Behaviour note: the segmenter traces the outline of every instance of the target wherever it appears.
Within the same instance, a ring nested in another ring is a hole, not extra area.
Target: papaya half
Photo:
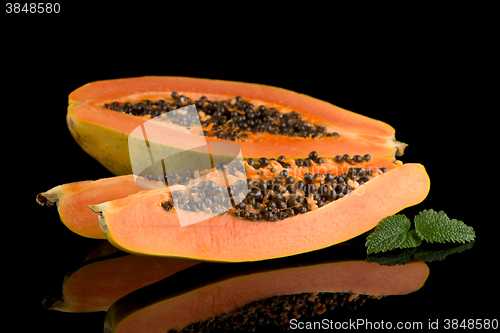
[[[395,162],[395,155],[401,155],[406,145],[395,140],[395,130],[387,124],[346,110],[315,98],[283,89],[259,84],[181,77],[146,76],[142,77],[108,80],[89,83],[70,93],[67,117],[67,125],[76,142],[89,154],[116,175],[137,173],[132,169],[131,160],[149,160],[148,150],[153,150],[160,156],[170,156],[183,153],[176,162],[179,166],[186,165],[194,169],[207,169],[206,161],[195,148],[200,146],[209,147],[211,143],[230,142],[238,146],[244,159],[265,157],[269,158],[284,155],[290,158],[303,158],[313,149],[321,156],[332,158],[340,154],[377,156],[385,161],[378,166],[388,167]],[[143,144],[145,139],[142,135],[145,123],[164,114],[166,120],[162,124],[161,134],[152,139],[149,135],[148,149]],[[233,159],[222,152],[216,159],[228,163]],[[195,107],[195,111],[186,113],[176,110],[191,105]]]
[[[167,176],[161,183],[159,175],[145,175],[145,177],[138,177],[134,175],[124,175],[92,181],[81,181],[57,186],[45,192],[39,193],[36,199],[39,204],[47,206],[57,206],[61,221],[72,231],[85,237],[105,239],[105,235],[100,228],[97,216],[90,210],[88,206],[127,197],[129,195],[153,188],[166,188],[168,181]],[[320,174],[324,175],[329,174],[336,177],[348,174],[350,168],[356,168],[361,172],[370,172],[394,168],[401,164],[384,164],[384,158],[365,156],[361,159],[352,158],[340,160],[318,157],[316,151],[308,154],[316,158],[293,159],[282,156],[279,160],[263,160],[264,165],[250,159],[238,166],[240,173],[236,172],[240,177],[235,179],[235,172],[231,171],[226,179],[234,184],[237,179],[250,179],[256,182],[272,180],[284,170],[291,176],[297,178],[291,183],[285,183],[287,179],[282,179],[283,190],[287,186],[296,186],[306,173],[313,175]],[[215,168],[204,170],[193,170],[191,179],[177,174],[170,181],[169,190],[184,190],[203,181],[215,180],[217,186],[226,185],[224,175]],[[194,177],[195,172],[200,177]],[[290,193],[284,193],[286,197]]]
[[[403,295],[416,291],[424,285],[429,273],[429,267],[424,262],[411,262],[404,265],[386,266],[367,262],[362,259],[365,254],[364,247],[346,246],[336,246],[331,248],[302,255],[259,262],[230,264],[202,263],[179,272],[148,286],[133,292],[119,300],[110,307],[105,319],[105,332],[111,333],[140,332],[184,332],[229,331],[237,329],[253,331],[259,326],[271,324],[280,326],[284,329],[290,329],[290,323],[302,316],[320,315],[342,305],[349,305],[353,310],[365,301],[391,295]]]
[[[169,188],[143,191],[124,198],[89,206],[98,215],[101,228],[112,245],[127,252],[160,256],[187,258],[197,260],[231,262],[253,261],[288,256],[324,248],[350,239],[373,228],[384,218],[423,200],[429,191],[429,179],[423,166],[419,164],[405,164],[389,171],[368,172],[362,168],[349,168],[348,172],[339,176],[306,173],[301,175],[298,167],[284,168],[285,161],[271,161],[266,167],[252,170],[259,181],[255,182],[250,178],[247,183],[241,182],[227,188],[214,183],[210,191],[208,181],[202,181],[184,191],[176,191]],[[246,160],[247,176],[252,177],[251,168]],[[222,169],[211,176],[221,178]],[[248,191],[242,195],[243,188]]]

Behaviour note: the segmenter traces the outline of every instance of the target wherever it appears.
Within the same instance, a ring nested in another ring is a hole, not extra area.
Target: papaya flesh
[[[311,204],[316,209],[274,222],[260,221],[249,221],[226,213],[213,216],[205,215],[204,211],[186,211],[175,209],[165,209],[165,202],[172,202],[172,193],[167,189],[144,191],[127,197],[91,206],[91,209],[99,214],[99,222],[109,242],[114,246],[127,252],[160,256],[187,258],[198,260],[230,262],[253,261],[293,255],[323,248],[346,241],[375,227],[382,219],[407,207],[421,202],[427,195],[430,186],[429,179],[423,166],[419,164],[406,164],[384,173],[380,174],[341,198],[318,208]],[[181,227],[180,219],[186,217],[196,218],[200,222]]]
[[[227,119],[232,108],[232,102],[238,95],[245,103],[254,105],[257,110],[261,105],[268,109],[274,108],[278,114],[274,126],[278,128],[278,119],[283,119],[283,114],[289,114],[293,111],[313,127],[321,128],[319,139],[295,137],[248,130],[235,123],[233,127],[245,135],[248,139],[233,142],[241,149],[243,158],[275,157],[285,155],[291,158],[298,158],[306,156],[313,146],[320,156],[331,157],[341,154],[368,154],[385,158],[388,164],[393,163],[395,153],[402,154],[405,144],[395,141],[394,137],[395,131],[392,127],[382,122],[351,112],[315,98],[280,88],[263,85],[238,82],[180,77],[147,76],[143,77],[109,80],[93,82],[78,88],[70,94],[67,118],[68,127],[73,137],[84,150],[116,175],[130,174],[134,172],[131,166],[131,159],[148,158],[148,153],[135,151],[130,156],[129,149],[129,142],[144,142],[144,137],[128,136],[152,118],[151,114],[135,116],[130,112],[119,112],[103,107],[107,104],[122,104],[137,101],[147,101],[155,103],[160,100],[173,102],[172,93],[187,97],[183,105],[187,105],[187,99],[200,102],[203,97],[211,101],[226,101],[222,111]],[[165,127],[161,138],[150,142],[150,148],[156,150],[162,156],[169,156],[182,152],[188,152],[181,164],[189,162],[191,168],[205,169],[197,152],[191,152],[192,144],[201,140],[205,147],[214,142],[228,142],[214,136],[216,126],[208,120],[201,125],[209,136],[204,137],[185,127],[175,125]],[[202,106],[198,102],[200,118],[209,117],[208,113],[214,111],[201,111]],[[238,110],[240,115],[245,115],[244,110]],[[323,133],[338,134],[329,136]]]
[[[49,206],[57,205],[60,218],[63,223],[72,231],[82,236],[92,238],[105,239],[105,236],[100,229],[95,214],[89,209],[89,205],[125,197],[132,194],[145,190],[144,188],[137,185],[133,175],[122,176],[107,178],[94,181],[83,181],[61,185],[55,187],[48,191],[38,194],[36,199],[39,204]]]
[[[358,259],[336,258],[335,254],[344,250],[336,246],[325,251],[333,257],[323,257],[321,253],[326,250],[312,252],[304,257],[300,255],[281,259],[259,262],[221,265],[208,263],[202,263],[175,274],[163,280],[134,292],[117,301],[108,311],[105,321],[105,332],[180,332],[217,331],[222,328],[229,329],[255,330],[256,325],[274,324],[286,329],[289,325],[291,319],[321,314],[334,308],[344,302],[351,304],[353,308],[369,299],[392,295],[403,295],[416,291],[424,285],[429,273],[429,267],[424,262],[412,262],[404,265],[392,266],[384,266]]]
[[[81,267],[67,274],[64,279],[62,289],[62,295],[55,300],[50,300],[52,304],[44,303],[47,309],[65,312],[87,312],[106,311],[117,300],[133,291],[163,279],[177,272],[200,263],[195,261],[131,255],[120,251],[113,254],[85,262]]]
[[[85,237],[105,239],[105,235],[100,228],[97,216],[90,210],[88,206],[126,197],[129,195],[153,188],[165,188],[168,179],[163,182],[157,182],[165,177],[149,175],[145,178],[132,175],[125,175],[92,181],[83,181],[61,185],[42,193],[37,196],[37,202],[43,205],[50,206],[57,205],[60,218],[67,227],[74,232]],[[286,170],[289,176],[295,177],[295,183],[287,185],[295,185],[298,180],[303,178],[306,173],[338,176],[347,174],[350,168],[356,168],[361,171],[373,172],[381,169],[386,170],[398,167],[399,163],[384,164],[385,158],[365,156],[362,160],[360,155],[357,163],[355,158],[347,160],[337,160],[321,157],[321,164],[318,156],[315,160],[308,161],[309,166],[304,166],[304,159],[296,160],[282,156],[279,162],[270,160],[267,166],[257,166],[258,160],[250,166],[251,160],[244,161],[245,174],[240,174],[241,179],[251,179],[255,181],[267,181],[279,176],[281,171]],[[188,190],[190,186],[196,185],[202,181],[212,179],[217,181],[217,185],[227,185],[223,176],[210,169],[192,172],[205,176],[190,180],[186,183],[182,183],[181,176],[168,180],[169,190]],[[311,152],[312,157],[318,152]],[[228,180],[233,180],[231,173]],[[283,188],[286,182],[282,182]]]

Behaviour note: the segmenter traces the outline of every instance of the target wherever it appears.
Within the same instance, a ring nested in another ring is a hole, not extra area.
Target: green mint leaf
[[[414,220],[416,232],[421,239],[431,243],[436,242],[442,243],[449,242],[459,242],[463,243],[474,240],[475,236],[475,233],[472,227],[468,226],[464,223],[455,219],[450,219],[443,211],[437,212],[431,209],[429,210],[424,210],[417,215]]]
[[[393,215],[385,218],[379,223],[372,233],[368,236],[365,244],[367,247],[367,254],[387,251],[396,248],[409,248],[418,246],[421,242],[416,233],[414,232],[409,232],[411,225],[411,221],[404,215]]]

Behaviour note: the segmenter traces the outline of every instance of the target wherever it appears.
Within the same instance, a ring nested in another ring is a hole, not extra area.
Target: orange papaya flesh
[[[106,311],[117,300],[133,291],[163,279],[175,273],[200,263],[195,261],[131,255],[121,252],[85,262],[82,266],[66,275],[63,282],[62,295],[46,308],[64,312],[89,312]]]
[[[161,332],[196,331],[197,327],[205,327],[209,330],[217,330],[217,325],[229,324],[245,330],[253,324],[243,318],[262,318],[264,323],[274,323],[285,328],[291,318],[298,318],[302,315],[320,314],[335,307],[335,298],[342,298],[346,303],[361,304],[365,299],[394,295],[403,295],[416,291],[424,285],[429,273],[429,267],[423,262],[411,262],[404,265],[385,266],[356,259],[334,259],[304,262],[294,256],[281,265],[281,259],[261,262],[220,265],[205,263],[189,268],[170,277],[130,294],[119,300],[109,309],[105,321],[105,332]],[[335,253],[340,250],[336,247],[325,250]],[[322,256],[316,251],[308,254],[314,256]]]
[[[85,237],[105,239],[105,236],[98,226],[97,220],[95,214],[89,209],[89,205],[125,197],[141,191],[145,189],[136,184],[133,175],[127,175],[102,179],[94,181],[84,181],[71,183],[57,186],[46,192],[38,194],[36,201],[42,205],[50,206],[57,205],[61,221],[72,231]]]
[[[164,77],[151,76],[143,77],[92,82],[77,89],[69,95],[69,103],[67,121],[71,134],[83,149],[115,174],[132,174],[128,144],[129,134],[150,119],[149,115],[138,117],[122,112],[118,112],[102,107],[107,103],[116,102],[120,103],[138,101],[147,99],[155,101],[168,99],[173,90],[194,100],[204,96],[213,101],[229,101],[240,95],[243,100],[256,106],[262,105],[275,108],[282,114],[295,111],[311,124],[324,125],[327,132],[339,135],[315,139],[242,131],[249,138],[245,141],[233,142],[240,147],[244,158],[258,158],[265,154],[267,158],[282,155],[297,158],[306,156],[313,144],[320,156],[331,157],[340,154],[369,154],[373,156],[383,156],[389,163],[393,162],[396,150],[400,155],[406,145],[394,140],[394,128],[385,123],[351,112],[320,100],[284,89],[263,85],[237,82],[179,77]],[[193,133],[180,126],[169,126],[163,133],[163,138],[157,141],[158,145],[164,148],[166,156],[186,149],[193,140]],[[226,141],[213,137],[205,137],[206,143]],[[213,123],[203,128],[213,135]],[[196,160],[193,156],[191,164],[195,165]]]
[[[95,204],[118,199],[152,188],[164,188],[164,183],[149,180],[131,175],[126,175],[91,181],[84,181],[60,185],[46,192],[40,193],[37,197],[37,202],[43,205],[50,206],[57,204],[59,214],[62,221],[72,231],[85,237],[105,239],[105,235],[100,228],[97,217],[88,207]],[[329,158],[324,158],[322,164],[311,160],[309,166],[297,166],[295,159],[285,158],[279,162],[271,161],[269,165],[256,168],[251,166],[245,160],[244,164],[246,175],[240,176],[257,181],[265,181],[273,179],[286,169],[289,175],[298,179],[307,173],[324,175],[329,173],[335,176],[347,173],[350,168],[358,168],[376,172],[382,168],[388,169],[396,167],[399,163],[384,164],[385,159],[378,157],[368,159],[364,159],[360,162],[342,160],[339,162]],[[182,186],[175,183],[171,190],[187,190],[190,186],[195,185],[204,180],[214,180],[217,186],[225,185],[225,179],[213,169],[195,171],[199,177]],[[234,183],[235,179],[230,176],[228,180]]]
[[[397,168],[378,175],[339,199],[319,207],[309,197],[308,202],[313,210],[274,222],[262,221],[249,221],[226,213],[214,216],[206,215],[204,211],[190,212],[178,209],[165,210],[164,203],[173,200],[170,190],[158,190],[144,191],[124,198],[90,206],[91,209],[99,214],[99,222],[109,242],[114,246],[127,252],[169,257],[190,258],[196,260],[230,262],[253,261],[288,256],[324,248],[348,240],[369,230],[376,226],[380,220],[409,206],[419,203],[426,197],[429,190],[430,182],[423,166],[419,164],[405,164]],[[197,218],[200,222],[181,227],[179,216]]]

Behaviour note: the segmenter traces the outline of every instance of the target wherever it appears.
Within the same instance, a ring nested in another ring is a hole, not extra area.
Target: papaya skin
[[[339,138],[325,138],[318,140],[264,134],[259,142],[235,142],[241,149],[244,158],[275,157],[282,155],[292,158],[304,158],[311,150],[312,142],[320,157],[327,157],[346,154],[367,154],[386,158],[388,164],[395,160],[395,154],[401,156],[406,144],[395,141],[395,129],[380,121],[351,112],[315,98],[280,88],[257,84],[217,80],[176,77],[148,76],[144,77],[99,81],[90,83],[75,90],[69,96],[67,123],[70,132],[78,144],[90,155],[116,175],[131,174],[132,170],[129,159],[142,157],[129,155],[128,139],[130,132],[150,119],[108,110],[103,107],[104,103],[145,99],[160,99],[174,91],[195,98],[205,96],[212,100],[231,99],[238,95],[255,104],[274,106],[286,112],[294,110],[307,117],[313,122],[325,124],[327,128],[340,134]],[[184,147],[171,146],[168,141],[156,143],[162,147],[165,156],[172,155]],[[188,161],[193,169],[202,168],[196,164],[198,160],[195,153]],[[220,139],[206,137],[206,142],[228,142]],[[166,138],[184,134],[180,131],[172,131]]]
[[[99,223],[109,242],[114,246],[126,252],[159,256],[186,258],[203,261],[237,262],[262,260],[287,256],[316,250],[349,240],[374,228],[382,219],[403,209],[421,202],[428,194],[430,182],[424,167],[419,164],[405,164],[371,180],[348,195],[332,203],[315,210],[276,222],[251,222],[226,214],[216,216],[195,224],[181,227],[175,211],[167,212],[161,208],[161,203],[170,199],[170,192],[163,190],[153,190],[132,195],[125,198],[90,206],[93,211],[99,214]],[[192,214],[204,214],[200,212]]]

